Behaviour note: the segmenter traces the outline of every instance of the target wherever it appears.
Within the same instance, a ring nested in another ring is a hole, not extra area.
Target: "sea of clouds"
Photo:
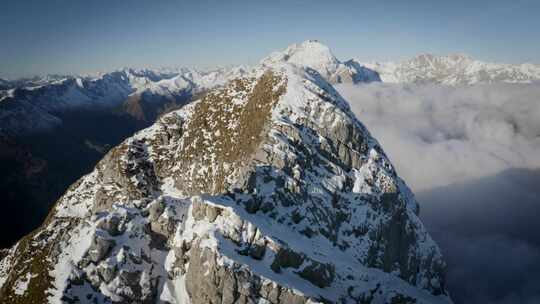
[[[455,87],[435,85],[412,85],[374,83],[363,85],[339,85],[335,88],[348,100],[354,112],[380,143],[398,171],[415,193],[421,205],[421,216],[430,232],[441,247],[449,265],[447,286],[456,303],[540,303],[540,171],[540,84],[496,84]]]

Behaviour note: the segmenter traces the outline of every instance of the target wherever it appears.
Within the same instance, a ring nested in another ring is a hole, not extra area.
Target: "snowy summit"
[[[316,40],[308,40],[298,44],[294,44],[290,46],[283,51],[274,53],[260,62],[264,65],[279,62],[287,62],[296,65],[311,68],[318,72],[320,75],[331,83],[352,83],[380,81],[378,74],[359,65],[351,63],[342,63],[334,56],[329,47]]]

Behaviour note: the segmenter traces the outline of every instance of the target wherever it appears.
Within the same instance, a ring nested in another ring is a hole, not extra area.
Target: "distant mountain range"
[[[162,112],[169,107],[180,106],[189,98],[215,86],[224,84],[229,78],[241,76],[246,71],[242,66],[228,69],[224,68],[206,72],[190,69],[179,69],[175,71],[126,69],[92,77],[70,76],[51,76],[13,81],[1,81],[0,85],[7,89],[0,91],[0,132],[18,136],[48,130],[62,124],[62,113],[81,110],[114,112],[118,114],[127,114],[144,121],[151,122]]]
[[[455,86],[502,82],[509,83],[528,83],[535,82],[540,80],[540,65],[528,64],[512,64],[490,63],[476,60],[466,55],[460,54],[454,54],[446,56],[439,56],[428,54],[421,54],[411,59],[398,63],[387,62],[379,63],[358,63],[359,65],[377,72],[382,82],[401,83],[421,83],[426,84],[431,83]],[[359,60],[352,60],[355,62],[362,62]]]

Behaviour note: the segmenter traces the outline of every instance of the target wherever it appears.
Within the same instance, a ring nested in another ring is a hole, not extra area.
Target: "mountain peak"
[[[286,60],[256,67],[244,77],[234,79],[180,110],[164,115],[151,127],[138,133],[110,151],[91,172],[75,183],[57,203],[43,226],[0,257],[0,294],[20,302],[30,299],[52,303],[86,299],[90,302],[164,302],[180,304],[233,303],[319,303],[398,302],[408,298],[417,303],[448,303],[444,282],[444,262],[438,248],[419,221],[417,201],[397,174],[378,143],[352,113],[346,102],[320,74],[288,60],[309,49],[324,50],[318,43],[308,42],[288,48]]]
[[[330,48],[319,40],[313,39],[309,39],[299,43],[295,43],[291,44],[287,47],[287,49],[304,48],[320,49],[324,49],[326,52],[330,52]]]
[[[330,83],[352,83],[380,81],[379,75],[375,72],[359,65],[349,62],[344,63],[337,59],[329,47],[317,40],[306,40],[306,41],[288,46],[285,50],[273,53],[261,61],[262,65],[270,66],[285,62],[305,68],[311,69],[317,72]]]
[[[314,69],[324,77],[329,75],[333,72],[335,72],[340,64],[340,61],[334,56],[329,47],[316,40],[307,40],[301,43],[296,43],[289,46],[283,51],[273,53],[262,61],[263,64],[270,64],[280,62],[286,62]]]

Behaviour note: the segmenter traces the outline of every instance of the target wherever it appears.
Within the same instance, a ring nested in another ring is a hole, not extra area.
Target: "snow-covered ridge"
[[[280,60],[262,63],[243,77],[235,79],[183,108],[165,115],[151,127],[140,132],[109,152],[93,171],[74,184],[57,203],[49,218],[39,230],[22,240],[0,260],[0,297],[12,302],[32,299],[40,302],[59,303],[63,301],[186,303],[198,304],[217,303],[451,303],[444,284],[445,264],[438,248],[418,219],[418,205],[409,189],[399,177],[378,143],[352,113],[348,104],[314,68]]]
[[[528,83],[535,82],[540,80],[540,66],[532,64],[514,64],[492,63],[476,60],[469,56],[464,54],[452,54],[445,56],[438,56],[430,54],[421,54],[413,58],[399,63],[388,62],[362,63],[361,59],[353,60],[361,65],[378,72],[383,82],[398,83],[436,83],[455,86],[458,85],[472,85],[478,83],[493,83],[497,82],[518,83]]]
[[[49,91],[57,91],[57,95],[66,95],[62,97],[67,99],[74,96],[68,96],[63,92],[72,88],[81,91],[82,94],[89,95],[93,93],[102,97],[100,101],[106,104],[107,94],[127,94],[142,93],[146,91],[165,94],[182,90],[206,90],[224,84],[230,79],[242,76],[249,69],[244,66],[235,66],[205,71],[201,70],[186,68],[135,69],[131,68],[105,73],[100,73],[93,75],[71,76],[51,75],[27,79],[11,80],[0,80],[0,89],[5,97],[10,90],[10,96],[21,96],[32,99],[30,92],[45,94]],[[51,105],[47,104],[39,105],[53,109],[62,105],[55,101],[51,101]],[[104,91],[109,88],[110,92]]]

